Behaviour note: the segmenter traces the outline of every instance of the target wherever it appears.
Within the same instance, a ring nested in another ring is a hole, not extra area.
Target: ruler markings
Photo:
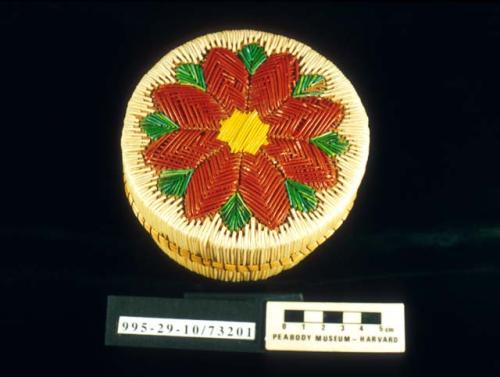
[[[287,302],[267,302],[265,344],[267,350],[310,351],[341,352],[384,352],[400,353],[405,351],[404,304],[340,303]]]

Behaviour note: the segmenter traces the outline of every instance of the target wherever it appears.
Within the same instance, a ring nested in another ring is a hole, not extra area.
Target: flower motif
[[[316,190],[332,187],[336,183],[337,175],[335,156],[346,151],[349,142],[335,131],[345,115],[342,104],[319,96],[325,91],[326,81],[322,75],[300,75],[298,60],[290,53],[266,54],[258,44],[250,44],[243,47],[238,54],[224,48],[211,48],[201,64],[179,64],[176,69],[177,83],[163,85],[152,91],[152,98],[157,111],[140,120],[142,128],[152,140],[144,152],[145,160],[159,172],[158,188],[163,193],[184,198],[184,211],[187,219],[199,219],[219,213],[225,225],[231,230],[241,229],[253,217],[271,229],[275,229],[285,221],[292,208],[299,211],[310,211],[317,207]]]

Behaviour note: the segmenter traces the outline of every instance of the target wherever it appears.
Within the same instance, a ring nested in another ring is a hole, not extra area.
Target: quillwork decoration
[[[345,107],[339,102],[322,96],[327,87],[326,78],[320,74],[300,74],[299,58],[288,52],[267,54],[259,43],[248,43],[236,53],[223,47],[213,47],[207,51],[201,63],[184,62],[175,66],[176,83],[163,84],[154,89],[151,94],[156,110],[141,119],[140,125],[151,141],[143,152],[146,163],[158,172],[157,188],[165,195],[183,198],[184,215],[190,220],[207,218],[218,213],[229,231],[239,231],[247,225],[252,217],[270,229],[276,229],[286,221],[292,209],[303,212],[313,212],[318,206],[317,190],[332,188],[337,183],[338,171],[336,158],[348,150],[350,141],[337,130],[345,115]]]

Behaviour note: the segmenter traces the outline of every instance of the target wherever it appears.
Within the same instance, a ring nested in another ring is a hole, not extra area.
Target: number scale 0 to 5
[[[400,304],[301,302],[268,302],[266,313],[266,331],[265,342],[267,350],[306,351],[345,352],[405,352],[404,305]]]
[[[118,334],[139,335],[146,335],[179,337],[202,338],[226,339],[255,340],[255,323],[251,322],[222,321],[210,320],[202,320],[170,318],[158,318],[140,317],[120,316],[118,326]]]

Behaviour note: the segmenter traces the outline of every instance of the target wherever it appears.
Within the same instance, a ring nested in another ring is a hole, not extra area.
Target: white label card
[[[393,304],[379,303],[345,303],[323,302],[271,302],[267,302],[266,319],[265,346],[266,350],[297,351],[351,352],[405,353],[405,334],[404,305],[400,303]]]
[[[245,340],[255,340],[255,322],[217,321],[219,320],[202,320],[171,318],[160,318],[140,317],[120,316],[117,331],[118,334],[180,337]]]

